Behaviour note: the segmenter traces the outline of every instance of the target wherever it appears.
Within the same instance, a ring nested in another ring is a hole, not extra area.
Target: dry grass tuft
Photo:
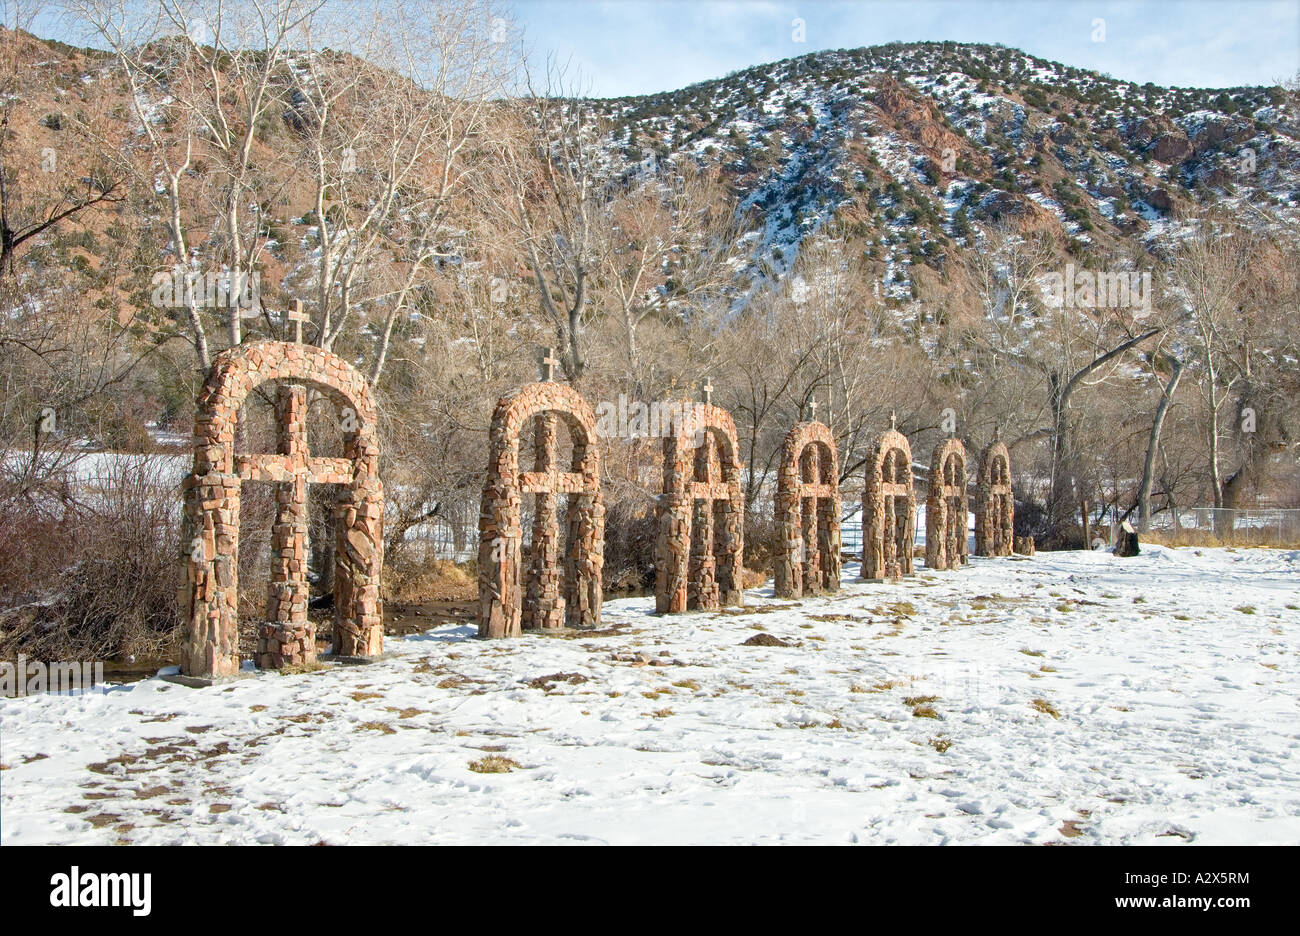
[[[1181,547],[1195,547],[1278,548],[1295,549],[1300,548],[1300,540],[1282,538],[1279,542],[1276,528],[1272,529],[1240,529],[1231,531],[1225,536],[1216,535],[1213,531],[1188,529],[1153,531],[1141,534],[1141,541],[1172,548]]]
[[[905,705],[909,707],[914,707],[938,701],[940,697],[932,695],[917,696],[907,697],[903,700]]]
[[[1036,710],[1042,713],[1050,715],[1055,719],[1060,719],[1060,714],[1053,704],[1046,700],[1041,698],[1035,698],[1028,703]]]
[[[459,565],[448,560],[435,559],[424,562],[404,562],[400,558],[396,564],[385,563],[383,573],[386,599],[401,603],[416,603],[433,600],[461,600],[477,596],[477,579],[469,565]]]
[[[287,676],[307,674],[321,672],[328,669],[328,665],[317,660],[312,660],[299,664],[291,664],[280,668],[277,672],[281,675]]]
[[[520,764],[512,759],[496,754],[492,754],[469,763],[469,769],[473,772],[487,774],[508,773],[517,768],[521,768]]]

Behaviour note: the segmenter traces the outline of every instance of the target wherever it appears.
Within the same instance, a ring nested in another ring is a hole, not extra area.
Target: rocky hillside
[[[1291,236],[1300,210],[1300,108],[1294,88],[1177,89],[1133,84],[997,46],[943,42],[903,44],[817,53],[760,66],[664,94],[589,102],[606,121],[608,166],[629,179],[685,156],[718,165],[732,187],[743,224],[742,296],[787,275],[806,236],[832,226],[861,245],[880,300],[905,328],[971,302],[953,268],[974,243],[975,226],[998,222],[1023,232],[1044,231],[1078,264],[1139,266],[1211,208],[1227,209],[1235,218]],[[134,152],[143,144],[127,87],[107,54],[6,32],[5,41],[18,43],[22,63],[9,132],[15,155],[8,168],[28,190],[45,185],[43,154],[57,153],[62,174],[85,180],[118,170],[95,168],[94,145]],[[157,208],[122,204],[63,223],[26,251],[20,277],[57,268],[68,291],[141,326],[151,274],[162,267],[169,240]],[[301,146],[294,132],[296,63],[284,77],[282,117],[260,123],[254,145],[258,165],[285,167],[260,205],[261,266],[274,303],[302,293],[304,258],[310,259],[316,231],[309,178],[289,171],[286,154]],[[199,158],[189,172],[201,181],[206,168]]]
[[[1294,92],[1277,88],[1179,89],[1137,84],[1047,61],[1006,47],[945,42],[905,44],[817,53],[756,67],[670,93],[600,102],[612,125],[611,142],[632,166],[648,168],[681,153],[720,161],[736,187],[740,208],[754,225],[752,273],[763,276],[787,271],[803,237],[832,222],[865,239],[886,296],[906,306],[928,277],[940,276],[957,252],[971,245],[972,224],[1003,221],[1022,229],[1049,229],[1077,258],[1102,257],[1155,249],[1203,208],[1218,204],[1270,228],[1293,227],[1300,207],[1300,121]]]
[[[1259,225],[1280,230],[1294,228],[1300,206],[1300,108],[1295,91],[1274,87],[1182,89],[1133,84],[997,46],[945,42],[901,44],[817,53],[752,68],[673,92],[592,102],[608,123],[611,163],[628,176],[685,154],[720,165],[733,187],[747,229],[747,272],[759,281],[787,273],[805,236],[833,223],[862,242],[879,275],[878,293],[903,307],[939,279],[959,252],[971,246],[972,225],[1003,221],[1023,230],[1046,229],[1080,259],[1139,255],[1187,228],[1187,219],[1217,205]],[[63,112],[97,116],[108,139],[127,147],[132,138],[130,100],[107,55],[8,32],[32,67],[55,70],[53,94],[45,81],[13,116],[20,170],[39,178],[40,153],[51,151],[80,164]],[[106,257],[88,243],[103,233],[105,219],[87,218],[57,234],[47,258],[99,273]],[[268,222],[285,243],[285,226],[302,225],[307,193],[286,179]],[[286,125],[259,132],[257,145],[278,146],[267,134],[287,135]],[[110,237],[114,253],[139,242],[135,237]],[[295,117],[291,100],[284,106],[286,123]]]

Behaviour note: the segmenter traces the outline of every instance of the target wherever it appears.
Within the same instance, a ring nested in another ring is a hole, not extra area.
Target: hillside
[[[598,102],[613,124],[612,141],[628,163],[645,167],[684,154],[721,162],[737,190],[740,209],[755,223],[753,270],[787,271],[803,237],[833,221],[866,240],[886,296],[905,302],[971,244],[972,224],[1003,221],[1023,230],[1048,229],[1079,258],[1160,248],[1161,239],[1177,235],[1187,215],[1216,204],[1273,229],[1293,228],[1300,202],[1300,128],[1295,95],[1276,88],[1181,89],[1132,84],[1000,47],[946,42],[891,45],[813,54],[756,67],[670,93]]]
[[[1213,205],[1269,231],[1293,231],[1300,209],[1300,118],[1295,93],[1276,88],[1181,89],[1132,84],[1002,47],[944,42],[905,44],[817,53],[752,68],[669,93],[590,102],[607,122],[613,174],[631,177],[687,156],[722,167],[746,228],[744,275],[761,283],[789,271],[804,237],[834,223],[842,233],[861,239],[881,297],[896,307],[932,297],[954,260],[971,247],[974,226],[995,223],[1048,232],[1076,258],[1139,257],[1186,229],[1188,218]],[[109,56],[20,35],[27,64],[54,71],[53,90],[33,88],[23,111],[40,118],[15,124],[21,166],[37,167],[47,147],[77,161],[66,116],[98,121],[109,144],[131,150],[131,102]],[[96,279],[91,291],[106,307],[144,299],[143,284],[116,283],[103,270],[131,242],[138,261],[146,245],[158,249],[157,224],[145,220],[145,243],[114,226],[105,245],[96,238],[110,226],[89,217],[53,238],[40,262],[59,262]],[[268,271],[278,285],[293,273],[295,243],[311,237],[310,185],[287,175],[274,203],[263,202]],[[259,130],[260,161],[277,159],[298,120],[292,79],[283,88],[282,120]],[[99,293],[105,286],[127,293],[112,303]],[[304,229],[298,238],[286,236],[294,225]]]

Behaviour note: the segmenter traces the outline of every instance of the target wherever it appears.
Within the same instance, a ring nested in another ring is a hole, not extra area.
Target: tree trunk
[[[1155,462],[1165,419],[1174,394],[1180,381],[1186,363],[1179,359],[1172,359],[1175,368],[1163,391],[1162,396],[1155,413],[1150,433],[1138,498],[1139,527],[1143,532],[1147,530],[1150,517],[1150,499],[1154,476]]]
[[[1068,406],[1074,391],[1080,387],[1089,375],[1149,338],[1159,333],[1159,329],[1150,329],[1143,333],[1128,339],[1106,352],[1097,356],[1063,382],[1060,372],[1049,372],[1050,396],[1053,422],[1052,429],[1052,459],[1048,509],[1048,535],[1056,536],[1064,525],[1069,523],[1075,501],[1074,448],[1068,436]]]

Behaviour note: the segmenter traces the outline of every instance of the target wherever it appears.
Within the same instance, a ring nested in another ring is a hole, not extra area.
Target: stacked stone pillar
[[[489,431],[489,461],[480,510],[479,589],[479,635],[486,638],[520,637],[524,628],[595,628],[601,624],[604,510],[600,492],[599,453],[595,443],[595,415],[574,389],[548,380],[524,386],[499,400]],[[535,495],[535,513],[528,567],[522,565],[522,497],[527,494]],[[519,434],[528,419],[534,420],[534,471],[519,472]],[[557,421],[564,420],[572,442],[573,458],[570,471],[561,471],[557,461]],[[566,494],[567,555],[561,561],[558,498]]]
[[[692,525],[693,497],[684,493],[665,493],[660,495],[657,508],[655,559],[656,581],[656,613],[676,613],[686,609],[688,600],[689,564]],[[664,443],[665,472],[673,457],[672,448],[675,440],[666,439]]]
[[[714,516],[713,526],[714,538],[714,557],[717,586],[717,607],[743,607],[743,530],[744,518],[743,497],[737,484],[734,492],[729,489],[728,497],[713,500]]]
[[[687,609],[709,609],[718,607],[720,593],[716,575],[713,502],[706,500],[695,500],[692,506],[691,538],[690,545],[687,584]]]
[[[289,480],[276,483],[276,515],[271,532],[272,565],[267,606],[267,621],[258,627],[257,662],[263,669],[303,663],[316,659],[315,629],[306,616],[310,594],[307,576],[307,541],[309,529],[306,464],[308,453],[306,428],[307,412],[307,391],[304,385],[282,384],[277,388],[276,419],[278,449],[288,462],[304,470],[295,470]]]
[[[982,454],[977,476],[975,532],[976,555],[992,557],[1012,555],[1014,543],[1014,499],[1012,491],[1008,449],[1005,444],[996,439]]]
[[[307,481],[304,472],[296,471],[290,481],[276,483],[276,516],[272,528],[272,569],[267,617],[271,622],[298,623],[306,620],[309,594],[306,578],[306,550],[308,534]],[[304,464],[307,457],[306,421],[307,415],[307,391],[303,385],[281,385],[278,389],[276,408],[279,451],[295,464]]]
[[[345,435],[345,458],[354,465],[353,477],[336,502],[334,585],[335,603],[333,651],[338,657],[367,658],[382,654],[383,638],[382,600],[380,589],[383,560],[382,522],[384,506],[383,486],[378,473],[379,446],[370,434],[353,433]]]
[[[564,606],[566,623],[581,629],[594,629],[600,626],[603,597],[602,577],[605,509],[599,494],[584,492],[570,494],[567,515],[568,536],[567,541]],[[586,463],[585,445],[574,444],[574,463]],[[598,485],[598,478],[594,478],[592,483]]]
[[[375,436],[376,414],[366,380],[343,360],[319,348],[288,342],[253,342],[219,354],[197,404],[194,472],[184,480],[185,524],[181,605],[187,629],[182,667],[187,676],[206,678],[231,676],[239,672],[238,605],[238,541],[240,488],[248,480],[276,484],[277,513],[272,532],[272,566],[267,620],[258,625],[256,661],[264,667],[307,662],[315,653],[315,633],[307,617],[307,486],[312,483],[342,484],[346,488],[336,511],[335,653],[348,656],[375,656],[382,650],[382,608],[379,585],[382,556],[383,491],[378,475],[379,448]],[[235,454],[235,431],[240,407],[254,388],[268,381],[280,382],[276,404],[278,452],[274,454]],[[333,402],[344,426],[345,458],[312,458],[306,445],[307,386],[317,389]]]
[[[558,494],[554,489],[536,492],[528,572],[526,619],[521,623],[525,628],[562,629],[565,622],[565,604],[560,585],[560,532],[558,518]],[[535,472],[549,474],[556,472],[557,416],[549,411],[533,416],[535,447]]]
[[[183,481],[184,510],[183,565],[184,579],[181,585],[181,610],[187,630],[182,668],[186,674],[204,677],[227,677],[238,673],[240,665],[238,630],[238,568],[239,562],[240,478],[232,472],[210,471],[201,473],[197,470]]]
[[[912,479],[910,446],[905,436],[893,429],[885,431],[876,441],[869,458],[863,496],[863,549],[862,578],[871,581],[882,581],[912,574],[916,506]]]
[[[657,613],[678,613],[688,610],[706,610],[743,605],[743,542],[744,504],[734,423],[726,411],[707,403],[696,404],[663,441],[663,489],[657,505],[656,576],[655,591]]]
[[[926,568],[937,570],[956,569],[967,563],[967,522],[969,511],[967,488],[965,448],[958,439],[947,439],[936,446],[932,453],[926,515]]]
[[[840,521],[841,507],[838,483],[838,455],[831,430],[820,422],[801,422],[792,428],[784,441],[778,473],[776,508],[781,547],[774,561],[775,595],[779,597],[799,597],[838,589],[841,569]]]

